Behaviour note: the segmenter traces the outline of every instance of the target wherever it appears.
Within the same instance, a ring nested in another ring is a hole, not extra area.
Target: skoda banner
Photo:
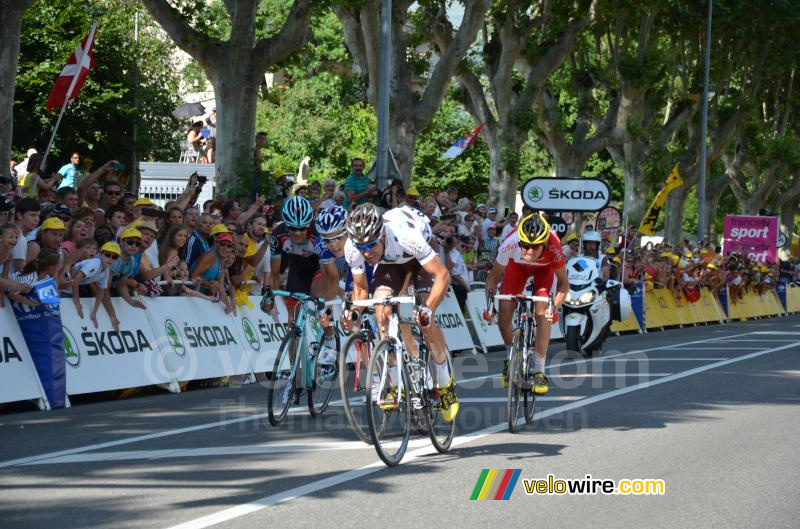
[[[28,349],[10,304],[6,303],[4,307],[0,308],[0,381],[0,403],[40,399],[45,402],[44,392]]]
[[[275,296],[275,305],[279,313],[278,322],[274,321],[271,315],[264,313],[260,308],[261,297],[249,296],[254,308],[237,307],[237,318],[244,342],[249,349],[248,353],[251,359],[253,372],[260,373],[271,372],[274,366],[274,361],[281,343],[285,336],[288,329],[288,314],[283,297]]]
[[[95,328],[89,317],[94,301],[93,297],[81,300],[84,319],[79,317],[72,301],[60,304],[67,377],[67,393],[71,395],[168,383],[173,380],[164,363],[157,341],[143,309],[134,308],[120,298],[111,298],[120,325],[118,331],[114,331],[104,307],[98,309],[97,318],[99,327]],[[158,304],[170,299],[159,298]]]
[[[521,195],[524,203],[535,210],[558,211],[598,211],[606,207],[610,199],[610,190],[607,184],[601,180],[589,178],[546,178],[533,178],[524,185]]]

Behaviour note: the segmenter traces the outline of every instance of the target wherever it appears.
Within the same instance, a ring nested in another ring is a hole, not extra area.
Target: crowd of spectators
[[[118,325],[109,296],[118,295],[133,307],[143,307],[137,296],[184,295],[201,297],[220,303],[226,313],[248,303],[248,294],[258,294],[270,274],[268,234],[279,219],[282,199],[294,195],[306,196],[316,211],[338,204],[347,208],[370,200],[385,208],[407,205],[426,213],[440,248],[440,257],[451,273],[454,291],[462,307],[473,284],[482,281],[491,267],[500,243],[530,211],[500,211],[461,195],[456,187],[423,193],[414,186],[406,188],[400,180],[392,180],[385,189],[379,189],[364,172],[365,160],[353,159],[350,173],[341,184],[333,179],[298,184],[285,175],[276,180],[277,199],[270,203],[261,195],[248,204],[222,198],[196,205],[203,182],[191,176],[182,195],[160,207],[146,197],[125,189],[119,173],[125,167],[114,159],[93,170],[93,164],[74,152],[66,165],[49,175],[36,171],[42,156],[32,149],[22,163],[16,165],[12,182],[5,182],[0,207],[0,286],[15,300],[30,295],[31,285],[46,276],[55,280],[64,297],[72,297],[81,316],[80,297],[92,297],[96,301],[89,316],[96,326],[98,309],[104,306],[114,327]],[[604,239],[601,250],[609,262],[609,275],[631,289],[642,283],[648,288],[667,288],[677,297],[698,298],[700,286],[717,291],[727,286],[734,301],[750,289],[761,292],[774,287],[778,281],[796,281],[800,271],[792,260],[771,265],[756,263],[743,256],[721,256],[720,249],[709,244],[636,244],[635,232],[613,240]],[[580,250],[580,233],[563,237],[565,254]],[[339,271],[345,275],[347,267],[341,261]]]

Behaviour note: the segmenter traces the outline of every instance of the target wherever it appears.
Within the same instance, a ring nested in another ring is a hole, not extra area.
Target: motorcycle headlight
[[[592,302],[595,296],[595,292],[589,292],[582,294],[579,299],[580,304],[581,303],[588,303]]]
[[[573,301],[572,298],[571,293],[568,293],[565,299],[566,304],[567,303],[571,303]]]

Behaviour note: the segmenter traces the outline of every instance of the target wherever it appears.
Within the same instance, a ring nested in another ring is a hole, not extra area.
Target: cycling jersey
[[[432,237],[432,232],[427,217],[421,212],[407,206],[391,209],[383,214],[384,229],[384,253],[378,264],[395,265],[403,264],[416,260],[420,265],[424,265],[434,258],[437,254],[429,242]],[[364,274],[365,270],[365,258],[349,238],[345,244],[345,257],[354,275]]]
[[[298,244],[293,242],[289,236],[289,231],[285,223],[279,223],[270,235],[270,250],[272,259],[281,259],[280,271],[288,270],[288,275],[286,288],[290,291],[310,294],[311,286],[315,278],[320,272],[320,263],[325,264],[333,261],[334,257],[327,248],[320,248],[317,243],[322,241],[317,235],[309,232],[305,242]]]
[[[551,231],[549,239],[539,259],[533,262],[526,261],[523,257],[524,251],[519,245],[519,236],[517,232],[513,232],[502,243],[497,253],[496,262],[503,266],[508,266],[510,260],[518,264],[535,268],[548,266],[555,269],[563,266],[566,262],[559,237]]]

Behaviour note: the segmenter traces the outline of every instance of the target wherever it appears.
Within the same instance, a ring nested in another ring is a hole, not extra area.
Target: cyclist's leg
[[[536,354],[534,355],[533,368],[534,378],[533,389],[536,394],[543,394],[548,392],[549,388],[547,379],[544,374],[546,361],[546,357],[551,335],[551,324],[547,322],[546,316],[547,304],[540,302],[535,304],[534,313],[537,327],[536,328],[535,344]],[[545,291],[549,293],[553,283],[554,277],[554,272],[549,266],[543,270],[538,270],[534,275],[534,289],[537,291]]]
[[[502,381],[504,388],[508,385],[507,379],[508,365],[510,358],[513,335],[512,321],[514,311],[516,307],[516,302],[512,301],[500,301],[499,312],[499,326],[501,334],[507,350],[507,354],[503,364]],[[517,295],[522,293],[528,279],[534,272],[534,268],[527,266],[523,266],[512,260],[506,269],[500,288],[500,293],[504,295]]]

